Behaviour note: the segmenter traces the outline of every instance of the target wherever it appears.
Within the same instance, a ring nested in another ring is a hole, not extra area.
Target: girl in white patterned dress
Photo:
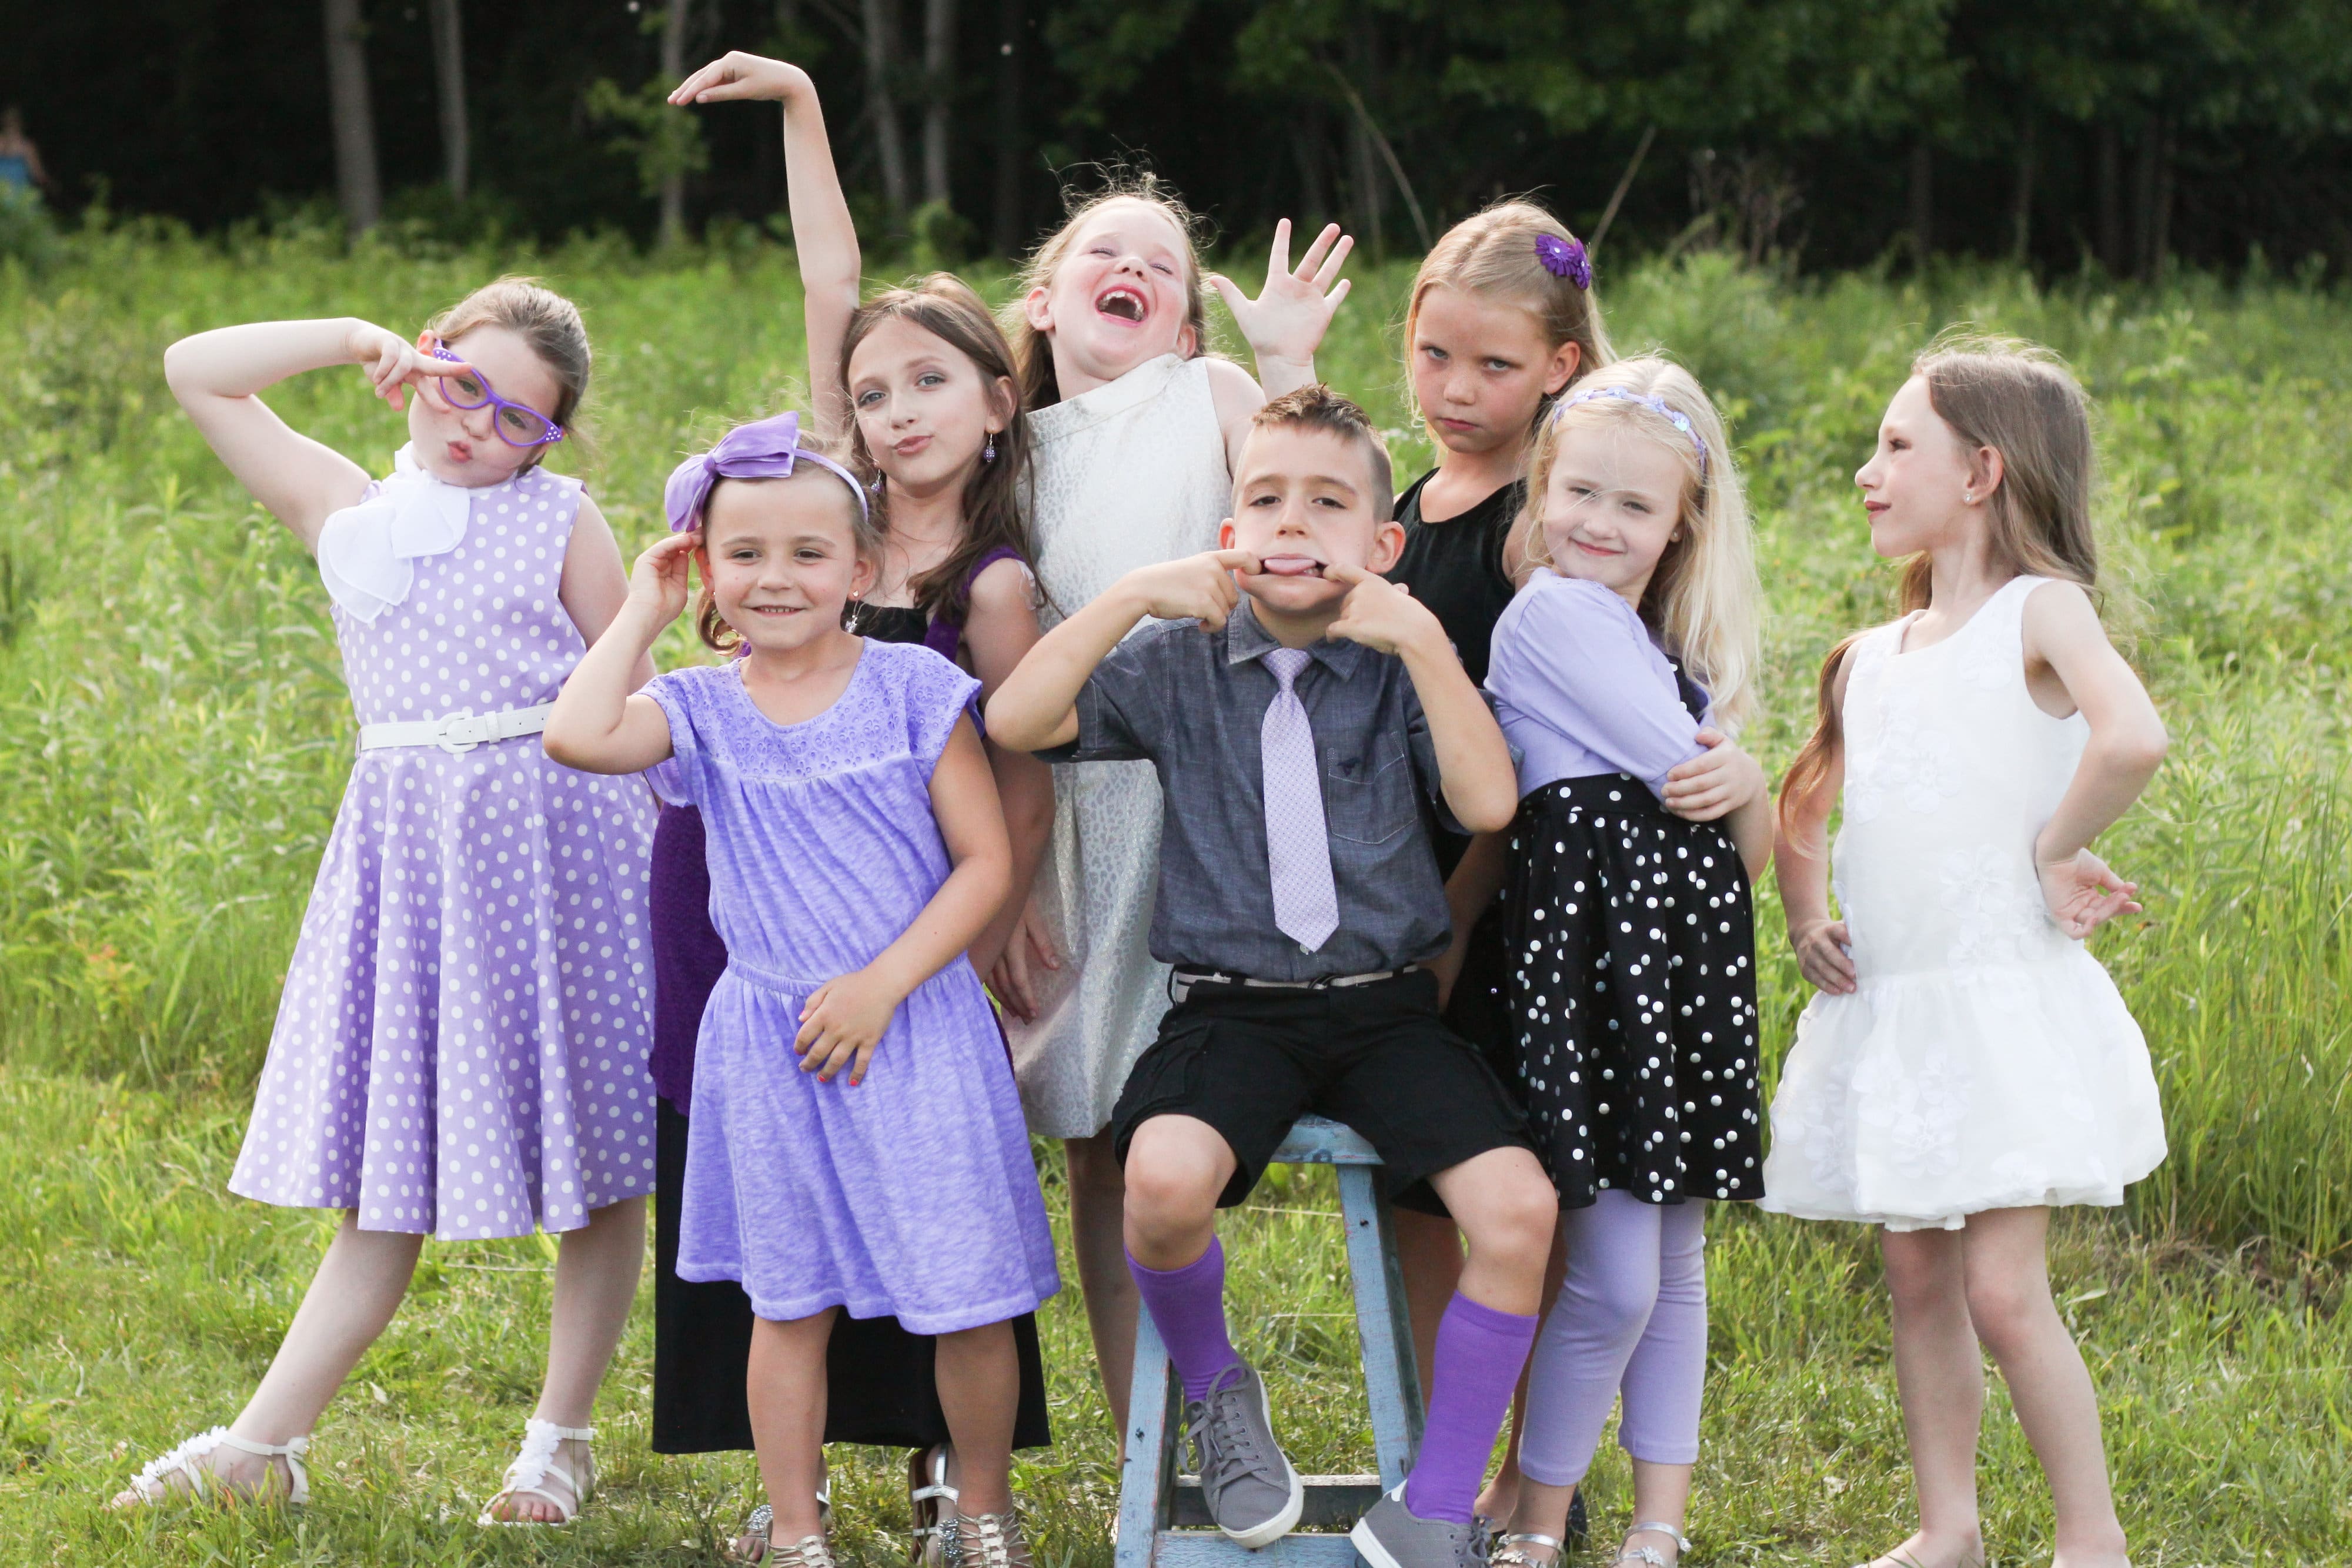
[[[1226,278],[1202,274],[1190,213],[1148,177],[1082,202],[1029,258],[1019,296],[1004,312],[1033,444],[1030,529],[1049,627],[1134,569],[1210,549],[1230,509],[1230,461],[1264,402],[1314,381],[1313,355],[1349,285],[1338,274],[1352,243],[1330,225],[1291,268],[1288,220],[1277,224],[1265,285],[1255,301]],[[1064,1140],[1068,1160],[1074,1250],[1113,1422],[1124,1424],[1138,1305],[1122,1241],[1123,1181],[1105,1128],[1133,1062],[1154,1040],[1168,1002],[1167,970],[1147,950],[1158,863],[1160,794],[1150,763],[1056,767],[1055,822],[1045,859],[997,975],[1030,1130]],[[1204,283],[1218,289],[1252,348],[1263,382],[1209,352]]]
[[[1954,1568],[1984,1561],[1973,1473],[1983,1392],[1979,1343],[1993,1354],[2053,1493],[2057,1568],[2125,1564],[2090,1377],[2051,1296],[2044,1251],[2052,1207],[2114,1205],[2166,1152],[2156,1088],[2142,1034],[2083,938],[2109,917],[2138,909],[2134,892],[2088,846],[2134,802],[2163,758],[2167,737],[2147,693],[2105,635],[2091,597],[2097,570],[2089,508],[2093,451],[2084,394],[2047,353],[1999,341],[1954,343],[1924,354],[1884,416],[1875,455],[1857,474],[1877,553],[1907,557],[1902,619],[1842,643],[1823,669],[1822,721],[1783,783],[1778,873],[1793,947],[1818,995],[1803,1014],[1773,1103],[1764,1207],[1801,1217],[1878,1224],[1893,1309],[1895,1361],[1921,1515],[1919,1531],[1871,1568]],[[1831,915],[1821,838],[1843,787],[1843,822],[1833,851],[1840,919]]]

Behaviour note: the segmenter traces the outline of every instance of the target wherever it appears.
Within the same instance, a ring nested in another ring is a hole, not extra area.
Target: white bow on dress
[[[463,542],[476,492],[438,479],[417,464],[411,448],[404,444],[394,456],[394,473],[381,483],[375,497],[331,514],[321,528],[315,553],[322,580],[333,601],[362,622],[372,622],[386,609],[403,602],[413,587],[415,559],[447,553]]]

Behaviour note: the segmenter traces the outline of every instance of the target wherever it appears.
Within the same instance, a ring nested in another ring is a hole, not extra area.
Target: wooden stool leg
[[[1424,1414],[1409,1313],[1389,1206],[1378,1191],[1376,1167],[1350,1164],[1338,1169],[1366,1386],[1381,1486],[1390,1489],[1401,1483],[1415,1458],[1423,1436]]]
[[[1139,1312],[1128,1428],[1125,1433],[1115,1568],[1150,1568],[1160,1533],[1170,1529],[1174,1479],[1181,1437],[1181,1387],[1148,1308]]]

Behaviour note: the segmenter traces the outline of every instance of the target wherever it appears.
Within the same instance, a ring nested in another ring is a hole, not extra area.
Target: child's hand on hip
[[[1220,294],[1256,359],[1302,366],[1310,364],[1338,307],[1350,290],[1350,282],[1338,276],[1354,243],[1336,224],[1328,225],[1310,246],[1295,271],[1289,262],[1290,222],[1279,219],[1273,240],[1265,281],[1257,298],[1252,301],[1234,281],[1213,273],[1205,279]]]
[[[1696,742],[1707,749],[1703,755],[1675,766],[1667,775],[1661,801],[1671,813],[1691,821],[1712,821],[1727,815],[1764,795],[1769,787],[1762,768],[1749,754],[1722,733],[1710,727],[1697,732]]]
[[[849,1085],[861,1084],[871,1059],[906,993],[866,968],[842,975],[818,988],[801,1010],[803,1022],[794,1041],[803,1071],[813,1071],[828,1082],[845,1066],[849,1069]]]
[[[1843,921],[1822,918],[1792,926],[1790,936],[1803,977],[1822,992],[1832,995],[1851,994],[1857,989],[1856,970],[1850,954],[1851,939],[1847,925]]]
[[[2143,906],[2136,901],[2137,884],[2122,880],[2097,856],[2085,848],[2062,860],[2045,862],[2037,853],[2036,871],[2045,904],[2053,922],[2069,936],[2080,940],[2116,915],[2139,912]]]
[[[640,555],[633,570],[628,591],[628,602],[656,616],[659,624],[666,626],[685,608],[689,594],[688,570],[702,536],[697,531],[672,534],[656,541]]]
[[[1353,566],[1333,563],[1324,568],[1324,579],[1344,584],[1349,590],[1339,616],[1327,628],[1326,636],[1351,641],[1382,653],[1402,655],[1411,643],[1434,634],[1443,641],[1443,629],[1432,612],[1402,587]]]

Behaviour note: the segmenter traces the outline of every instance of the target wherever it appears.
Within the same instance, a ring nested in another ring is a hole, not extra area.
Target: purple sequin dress
[[[641,779],[580,773],[548,761],[535,734],[452,754],[432,746],[373,749],[359,754],[313,888],[231,1190],[275,1205],[356,1210],[362,1228],[472,1239],[580,1228],[593,1209],[651,1192],[655,1173],[646,874],[654,808]],[[557,595],[581,486],[536,469],[476,492],[462,541],[446,553],[416,558],[408,595],[368,622],[336,606],[334,617],[355,712],[362,724],[527,708],[551,701],[585,649]]]
[[[866,640],[845,692],[830,709],[801,724],[776,725],[751,702],[739,664],[675,670],[646,688],[667,715],[676,757],[666,777],[704,819],[714,916],[730,960],[705,1009],[697,1056],[677,1270],[682,1280],[740,1280],[759,1317],[789,1322],[838,1305],[855,1318],[893,1316],[915,1333],[952,1333],[1030,1312],[1059,1287],[1054,1252],[1013,1078],[990,1007],[969,961],[961,956],[914,989],[898,1009],[859,1086],[803,1072],[793,1047],[801,1008],[822,983],[867,965],[911,925],[952,869],[929,799],[931,773],[979,684],[929,649]]]

